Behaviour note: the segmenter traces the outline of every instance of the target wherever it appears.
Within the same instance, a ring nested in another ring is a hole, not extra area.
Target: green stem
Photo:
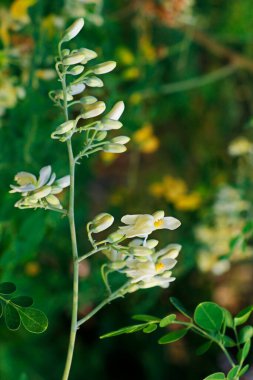
[[[72,363],[75,344],[77,330],[78,308],[78,297],[79,275],[79,271],[78,254],[76,232],[74,210],[75,181],[75,162],[73,153],[71,140],[69,139],[67,142],[68,156],[69,160],[70,180],[69,211],[68,209],[68,213],[72,248],[73,268],[73,289],[72,312],[71,327],[69,341],[67,356],[63,375],[62,380],[68,380]],[[64,74],[61,81],[62,85],[64,97],[64,108],[65,120],[68,121],[67,95],[66,84],[66,78]]]
[[[78,328],[83,324],[86,322],[100,310],[109,303],[118,298],[124,296],[124,291],[127,287],[129,284],[128,282],[118,289],[105,299],[99,304],[89,313],[87,315],[77,322],[77,328]]]

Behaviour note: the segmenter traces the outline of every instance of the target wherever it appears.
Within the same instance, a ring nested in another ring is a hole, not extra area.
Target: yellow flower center
[[[165,267],[165,265],[161,262],[159,263],[157,263],[155,267],[156,267],[156,271],[158,272],[164,269]]]
[[[155,228],[158,228],[162,226],[163,224],[163,219],[157,219],[159,220],[155,220],[154,223]]]

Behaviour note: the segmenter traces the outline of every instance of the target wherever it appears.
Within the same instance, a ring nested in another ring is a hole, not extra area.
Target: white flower
[[[50,164],[40,170],[40,174],[38,180],[34,174],[26,172],[20,172],[15,176],[15,180],[19,186],[11,185],[10,193],[21,193],[22,197],[15,205],[16,207],[23,208],[37,208],[35,207],[47,208],[51,206],[55,208],[61,209],[62,207],[58,199],[54,194],[60,193],[65,187],[69,186],[70,182],[70,176],[66,176],[56,180],[56,176],[54,172],[53,174]]]
[[[238,156],[245,155],[251,153],[253,153],[253,144],[246,138],[242,136],[241,136],[232,141],[229,146],[228,151],[231,156]]]
[[[179,227],[181,224],[179,220],[173,217],[165,217],[164,211],[158,211],[151,215],[147,214],[129,215],[124,216],[121,220],[124,223],[128,225],[126,226],[120,227],[121,233],[122,231],[127,238],[137,237],[141,237],[145,238],[154,231],[158,229],[166,229],[173,230]]]

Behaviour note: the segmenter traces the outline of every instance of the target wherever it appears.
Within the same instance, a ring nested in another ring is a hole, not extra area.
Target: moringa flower
[[[19,186],[15,185],[11,185],[10,193],[21,193],[22,197],[17,203],[16,201],[15,207],[24,208],[53,208],[62,209],[59,199],[54,195],[61,192],[64,188],[69,186],[70,182],[70,176],[68,175],[57,180],[54,172],[53,174],[50,164],[40,170],[40,174],[38,179],[32,173],[24,172],[20,172],[15,176],[15,180]]]
[[[165,217],[164,211],[158,211],[151,215],[147,214],[131,215],[126,215],[120,220],[128,226],[119,227],[124,234],[127,238],[138,237],[143,237],[145,238],[154,231],[158,229],[166,229],[173,230],[179,227],[181,224],[179,220],[173,217]]]
[[[62,42],[67,42],[76,37],[82,29],[84,25],[84,19],[82,18],[80,18],[76,20],[70,27],[66,29],[63,35]]]

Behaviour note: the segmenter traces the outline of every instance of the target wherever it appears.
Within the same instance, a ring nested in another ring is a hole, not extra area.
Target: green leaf
[[[45,314],[41,311],[37,309],[33,308],[24,308],[18,307],[18,311],[20,315],[21,321],[23,325],[26,330],[32,333],[42,333],[47,329],[48,325],[48,320]]]
[[[31,297],[27,296],[20,296],[12,298],[11,297],[11,302],[18,306],[25,307],[30,307],[33,303],[33,299]]]
[[[0,283],[0,294],[11,294],[15,292],[16,291],[16,287],[15,284],[14,284],[10,282],[2,282],[4,283]]]
[[[175,314],[171,314],[165,317],[161,320],[159,325],[161,328],[165,327],[170,324],[176,319],[176,315]]]
[[[102,339],[112,337],[124,334],[128,334],[136,332],[141,330],[146,327],[146,323],[142,324],[135,325],[129,326],[128,326],[112,332],[103,335],[99,338]]]
[[[170,301],[175,308],[182,313],[182,314],[190,319],[192,319],[191,315],[190,314],[177,298],[173,297],[172,298],[171,296]]]
[[[4,309],[5,321],[7,328],[14,331],[19,329],[20,325],[20,318],[19,314],[15,308],[11,305],[7,303]]]
[[[153,323],[154,324],[151,324],[145,327],[143,330],[144,333],[151,333],[157,329],[157,324]]]
[[[171,332],[165,335],[159,339],[158,343],[161,344],[166,344],[171,343],[177,341],[182,338],[186,335],[189,329],[187,328],[183,329],[182,329]]]
[[[204,380],[225,380],[226,378],[224,373],[218,372],[220,373],[215,373],[205,378]]]
[[[131,318],[135,320],[147,322],[154,321],[159,322],[160,320],[160,318],[154,316],[143,314],[138,314],[131,317]]]
[[[241,325],[242,324],[246,322],[250,316],[253,310],[253,306],[252,305],[247,307],[238,313],[234,319],[234,322],[235,326]]]
[[[251,344],[250,340],[249,342],[248,340],[244,345],[242,349],[242,350],[239,351],[238,357],[238,361],[242,364],[248,355],[250,350]]]
[[[223,343],[225,347],[234,347],[236,346],[236,342],[231,338],[225,335],[221,338],[223,339]]]
[[[246,326],[245,326],[240,330],[238,335],[239,341],[240,344],[244,343],[249,340],[253,337],[253,327],[248,325]]]
[[[200,346],[198,348],[196,351],[196,355],[200,356],[207,352],[210,348],[212,344],[212,341],[208,341],[206,342]]]
[[[242,230],[243,233],[246,234],[253,231],[253,222],[251,221],[250,221],[246,223]]]
[[[239,373],[239,376],[243,376],[248,370],[250,366],[249,364],[248,364],[244,366]]]
[[[243,237],[242,235],[238,235],[234,237],[230,240],[229,246],[231,251],[233,251],[237,246],[241,244]]]
[[[205,302],[200,304],[199,304],[195,310],[194,317],[195,322],[201,327],[209,331],[219,331],[221,328],[224,318],[223,310],[216,304],[212,302]]]
[[[234,327],[234,323],[233,318],[231,314],[227,309],[223,308],[222,308],[224,316],[224,321],[227,327],[232,328]]]
[[[239,367],[241,366],[237,365],[231,369],[227,375],[227,379],[230,380],[234,380],[235,376],[238,375],[238,370],[241,368]]]

